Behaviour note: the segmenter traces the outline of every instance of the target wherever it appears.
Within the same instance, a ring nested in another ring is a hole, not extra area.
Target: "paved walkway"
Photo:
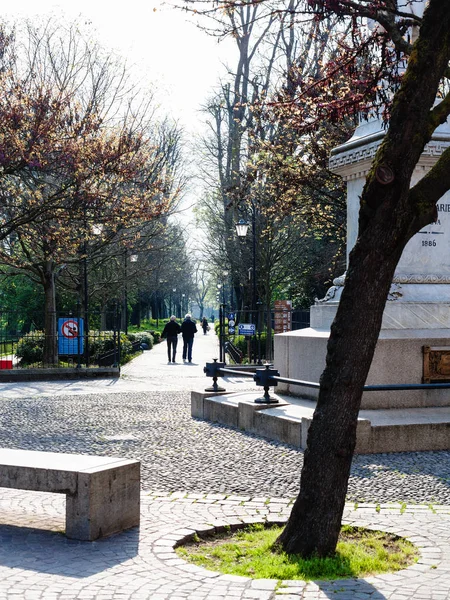
[[[167,347],[165,342],[155,345],[151,351],[146,351],[131,362],[121,368],[121,377],[108,379],[51,381],[45,381],[10,383],[0,383],[0,398],[17,398],[26,397],[104,393],[146,392],[150,390],[183,391],[195,389],[203,389],[211,384],[211,379],[207,378],[203,371],[205,364],[219,357],[218,341],[212,329],[206,336],[201,333],[196,334],[193,349],[193,363],[183,363],[182,356],[182,340],[180,335],[177,350],[177,360],[176,364],[167,362]],[[234,391],[241,389],[255,389],[254,383],[242,378],[226,378],[227,390]]]
[[[135,600],[224,599],[287,600],[336,598],[341,600],[371,598],[438,600],[450,599],[450,452],[358,456],[354,458],[345,521],[388,530],[407,537],[419,546],[421,558],[418,564],[400,573],[358,580],[318,583],[260,581],[220,575],[189,565],[173,554],[173,544],[193,532],[254,521],[285,521],[297,489],[303,454],[290,447],[189,417],[189,389],[205,386],[204,363],[218,353],[214,336],[196,335],[192,364],[168,364],[164,343],[126,366],[119,381],[0,384],[0,437],[2,446],[52,451],[139,457],[142,462],[142,526],[94,543],[68,541],[60,532],[64,529],[64,497],[57,495],[0,489],[0,600],[55,599]],[[252,382],[231,379],[226,386],[232,389],[254,389]]]

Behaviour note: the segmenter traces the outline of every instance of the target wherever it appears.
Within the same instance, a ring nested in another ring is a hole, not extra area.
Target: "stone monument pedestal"
[[[367,380],[366,385],[385,384],[421,384],[423,375],[423,346],[450,347],[450,330],[424,330],[382,330],[380,334],[371,368]],[[275,339],[275,366],[283,377],[293,378],[317,383],[325,366],[326,348],[330,331],[326,329],[309,328],[277,335]],[[430,389],[426,390],[384,391],[364,392],[360,409],[417,408],[450,406],[450,389]],[[280,393],[286,392],[311,399],[317,399],[318,389],[283,384],[279,384],[276,390]]]
[[[373,361],[366,384],[419,384],[424,382],[424,348],[448,349],[449,356],[434,366],[438,373],[437,381],[450,380],[450,195],[448,192],[437,204],[437,221],[425,227],[409,241],[399,262],[387,300],[382,326]],[[275,366],[283,377],[318,382],[325,365],[326,350],[331,324],[335,316],[344,283],[344,276],[336,279],[323,300],[317,300],[311,311],[311,328],[275,335]],[[347,254],[357,239],[359,201],[372,160],[384,136],[382,124],[375,119],[359,126],[353,137],[345,144],[333,150],[329,167],[347,182]],[[361,409],[413,409],[450,406],[450,389],[364,392]],[[412,185],[421,179],[450,145],[450,125],[446,123],[439,128],[425,149],[414,174]],[[279,385],[278,390],[313,399],[317,397],[318,389],[288,385]]]

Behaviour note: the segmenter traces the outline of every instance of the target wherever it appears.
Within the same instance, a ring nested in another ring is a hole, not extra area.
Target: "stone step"
[[[252,392],[216,395],[200,392],[191,392],[191,413],[193,417],[230,426],[299,448],[305,448],[308,429],[315,409],[315,402],[311,400],[271,393],[271,397],[278,400],[278,404],[263,404],[255,403],[255,399],[260,397],[262,393]],[[450,449],[450,409],[446,407],[430,407],[426,408],[370,410],[360,410],[357,429],[357,441],[356,452],[363,454],[391,452],[445,450]]]

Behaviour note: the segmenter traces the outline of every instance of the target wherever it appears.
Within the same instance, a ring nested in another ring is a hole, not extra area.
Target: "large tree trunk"
[[[58,361],[57,336],[56,304],[55,287],[55,277],[52,261],[46,261],[43,274],[43,282],[45,298],[45,318],[44,327],[45,333],[43,355],[43,361],[44,365],[57,365]]]
[[[430,113],[437,91],[438,85],[450,59],[450,7],[441,0],[430,0],[421,29],[420,37],[414,48],[400,89],[395,96],[389,129],[376,157],[361,198],[360,225],[358,241],[350,255],[348,273],[335,320],[331,328],[326,365],[322,378],[317,406],[309,432],[302,473],[300,492],[287,525],[278,541],[288,553],[325,556],[334,552],[339,533],[356,437],[356,427],[363,389],[376,346],[387,296],[394,272],[404,247],[413,234],[435,219],[435,203],[450,186],[449,168],[450,151],[446,151],[430,173],[410,191],[411,176],[422,152],[435,127],[448,116],[450,97],[444,101],[439,114]],[[393,173],[393,180],[383,180],[382,172]]]
[[[301,488],[287,526],[280,538],[286,552],[306,554],[318,553],[321,557],[332,553],[335,549],[340,529],[352,459],[356,441],[356,427],[362,392],[375,349],[386,299],[401,249],[385,258],[377,248],[386,241],[375,236],[370,250],[360,244],[352,253],[351,268],[346,280],[337,316],[333,324],[328,347],[327,366],[321,378],[321,387],[317,406],[308,436],[307,448],[301,478]]]

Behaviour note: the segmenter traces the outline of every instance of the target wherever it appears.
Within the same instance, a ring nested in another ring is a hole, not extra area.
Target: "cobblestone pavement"
[[[268,600],[363,599],[402,599],[439,600],[450,599],[450,452],[411,453],[355,456],[350,482],[346,521],[383,529],[408,537],[420,547],[421,557],[418,565],[392,575],[325,583],[281,582],[223,576],[189,565],[174,555],[173,544],[195,531],[265,519],[284,522],[289,512],[291,500],[297,493],[303,454],[296,449],[235,430],[190,418],[189,388],[200,382],[203,358],[211,353],[211,339],[197,340],[197,365],[165,365],[162,345],[129,367],[125,379],[113,394],[108,386],[78,385],[73,396],[62,382],[38,388],[27,386],[0,387],[0,446],[49,451],[101,454],[137,458],[142,462],[142,512],[141,527],[94,543],[68,541],[61,533],[64,528],[64,496],[0,489],[0,600],[70,600],[75,599],[116,600],[245,599]],[[145,370],[152,369],[151,384],[145,392]]]
[[[5,399],[1,402],[0,425],[0,439],[5,447],[57,452],[70,452],[129,457],[142,460],[142,488],[154,491],[216,492],[291,498],[297,494],[303,453],[284,444],[268,441],[250,434],[191,418],[189,392],[151,392],[147,393],[108,394],[44,397],[29,399]],[[349,500],[361,502],[394,502],[450,504],[450,452],[427,452],[356,456],[354,461],[349,488]]]

